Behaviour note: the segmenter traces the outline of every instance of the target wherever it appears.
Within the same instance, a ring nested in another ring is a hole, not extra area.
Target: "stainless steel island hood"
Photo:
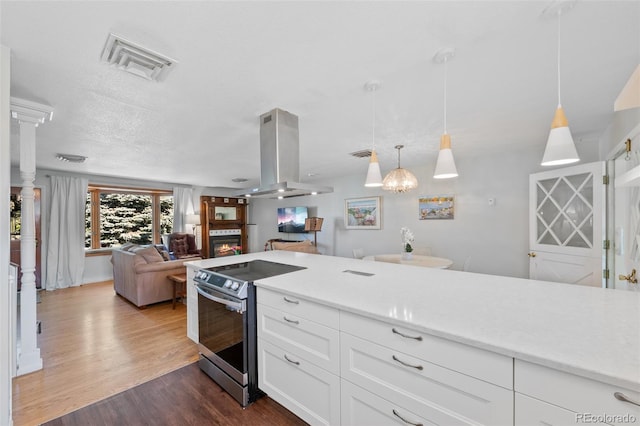
[[[286,111],[276,108],[260,116],[260,150],[261,182],[260,187],[246,189],[237,195],[264,198],[285,198],[308,195],[313,195],[333,192],[333,188],[299,182],[299,140],[298,117]]]

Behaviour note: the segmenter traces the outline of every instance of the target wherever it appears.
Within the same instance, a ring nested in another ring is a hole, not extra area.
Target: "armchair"
[[[195,235],[186,233],[173,233],[169,235],[169,251],[172,252],[176,259],[185,259],[189,258],[200,257],[200,251],[196,248]]]

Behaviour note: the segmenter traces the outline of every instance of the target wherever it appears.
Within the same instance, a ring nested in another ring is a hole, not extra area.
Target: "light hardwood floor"
[[[40,424],[184,366],[197,360],[198,352],[196,344],[186,337],[186,306],[179,302],[173,311],[171,301],[149,306],[145,310],[140,310],[114,293],[112,281],[41,293],[41,302],[37,306],[37,316],[42,324],[42,333],[37,338],[44,366],[42,370],[13,379],[13,418],[15,426]]]

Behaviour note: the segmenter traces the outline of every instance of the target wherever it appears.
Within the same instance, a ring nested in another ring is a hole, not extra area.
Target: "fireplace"
[[[218,229],[209,231],[209,257],[215,258],[220,257],[231,256],[237,254],[242,254],[241,239],[242,236],[241,229]]]

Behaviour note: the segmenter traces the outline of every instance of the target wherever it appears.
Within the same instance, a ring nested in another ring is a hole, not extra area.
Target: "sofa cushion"
[[[152,263],[163,262],[164,260],[156,248],[152,246],[141,249],[135,252],[136,254],[141,256],[145,259],[147,263]]]

